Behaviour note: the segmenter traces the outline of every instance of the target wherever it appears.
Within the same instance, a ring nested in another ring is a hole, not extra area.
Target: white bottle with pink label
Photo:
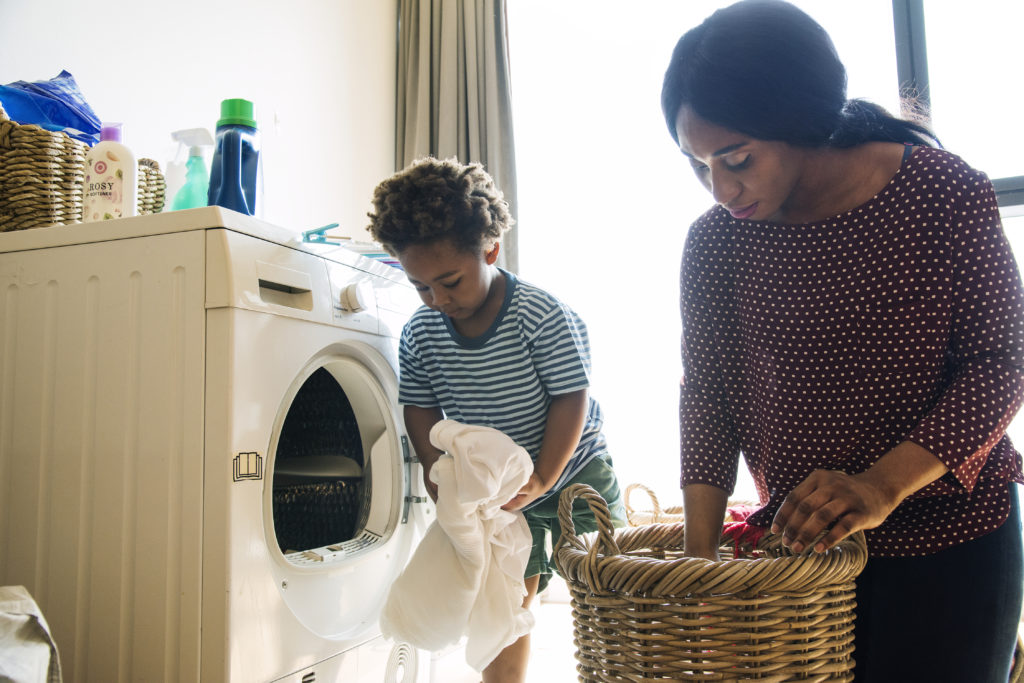
[[[135,216],[137,212],[137,163],[134,155],[129,148],[122,143],[121,123],[104,123],[101,129],[101,141],[89,150],[85,159],[85,177],[83,189],[83,223]]]

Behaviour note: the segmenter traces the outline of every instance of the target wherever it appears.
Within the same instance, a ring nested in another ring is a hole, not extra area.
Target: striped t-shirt
[[[467,424],[497,428],[529,452],[534,461],[539,455],[551,397],[589,388],[590,350],[585,325],[575,312],[548,293],[502,270],[507,282],[502,307],[489,329],[480,337],[466,338],[456,331],[448,317],[425,306],[417,310],[405,326],[400,343],[400,404],[442,408],[446,418]],[[580,442],[556,484],[532,506],[559,490],[590,461],[608,450],[601,430],[603,419],[599,404],[591,397]]]

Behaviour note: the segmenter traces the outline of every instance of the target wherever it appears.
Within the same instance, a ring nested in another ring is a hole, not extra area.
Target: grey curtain
[[[416,159],[430,155],[439,158],[455,157],[463,163],[480,162],[490,174],[508,201],[512,215],[516,217],[516,182],[505,6],[505,0],[399,0],[399,15],[396,170],[403,168]],[[518,270],[516,227],[504,236],[499,264],[514,272]]]

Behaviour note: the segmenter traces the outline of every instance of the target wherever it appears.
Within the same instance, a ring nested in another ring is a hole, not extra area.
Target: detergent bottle
[[[216,128],[216,138],[208,194],[208,205],[217,205],[249,215],[261,215],[262,174],[260,160],[260,140],[259,131],[255,120],[253,103],[244,99],[226,99],[221,102],[221,115]]]
[[[214,141],[209,131],[205,127],[175,131],[171,137],[188,148],[188,159],[185,165],[185,182],[175,195],[172,205],[170,210],[177,210],[208,206],[209,177],[203,152],[203,147],[212,146]]]

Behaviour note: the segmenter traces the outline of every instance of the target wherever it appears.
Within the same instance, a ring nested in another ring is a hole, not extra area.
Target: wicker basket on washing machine
[[[83,186],[85,175],[85,156],[89,149],[87,145],[59,131],[48,131],[36,125],[20,124],[11,120],[0,105],[0,232],[45,226],[77,223],[81,221],[83,210]],[[164,208],[166,184],[158,163],[150,159],[138,159],[137,211],[139,215],[158,213]]]
[[[35,125],[23,125],[10,120],[0,105],[0,231],[18,230],[46,225],[61,224],[80,221],[82,213],[84,170],[84,161],[88,146],[62,132],[49,131]]]
[[[562,534],[554,550],[556,565],[570,588],[578,673],[581,681],[685,680],[852,681],[855,580],[867,561],[865,536],[858,532],[824,553],[793,553],[782,545],[780,535],[766,534],[755,542],[723,536],[723,556],[732,554],[734,558],[717,562],[683,556],[683,523],[659,524],[613,529],[605,502],[596,491],[585,485],[572,485],[561,494],[559,512]],[[576,536],[571,516],[572,503],[578,497],[585,499],[598,522],[598,532]]]

